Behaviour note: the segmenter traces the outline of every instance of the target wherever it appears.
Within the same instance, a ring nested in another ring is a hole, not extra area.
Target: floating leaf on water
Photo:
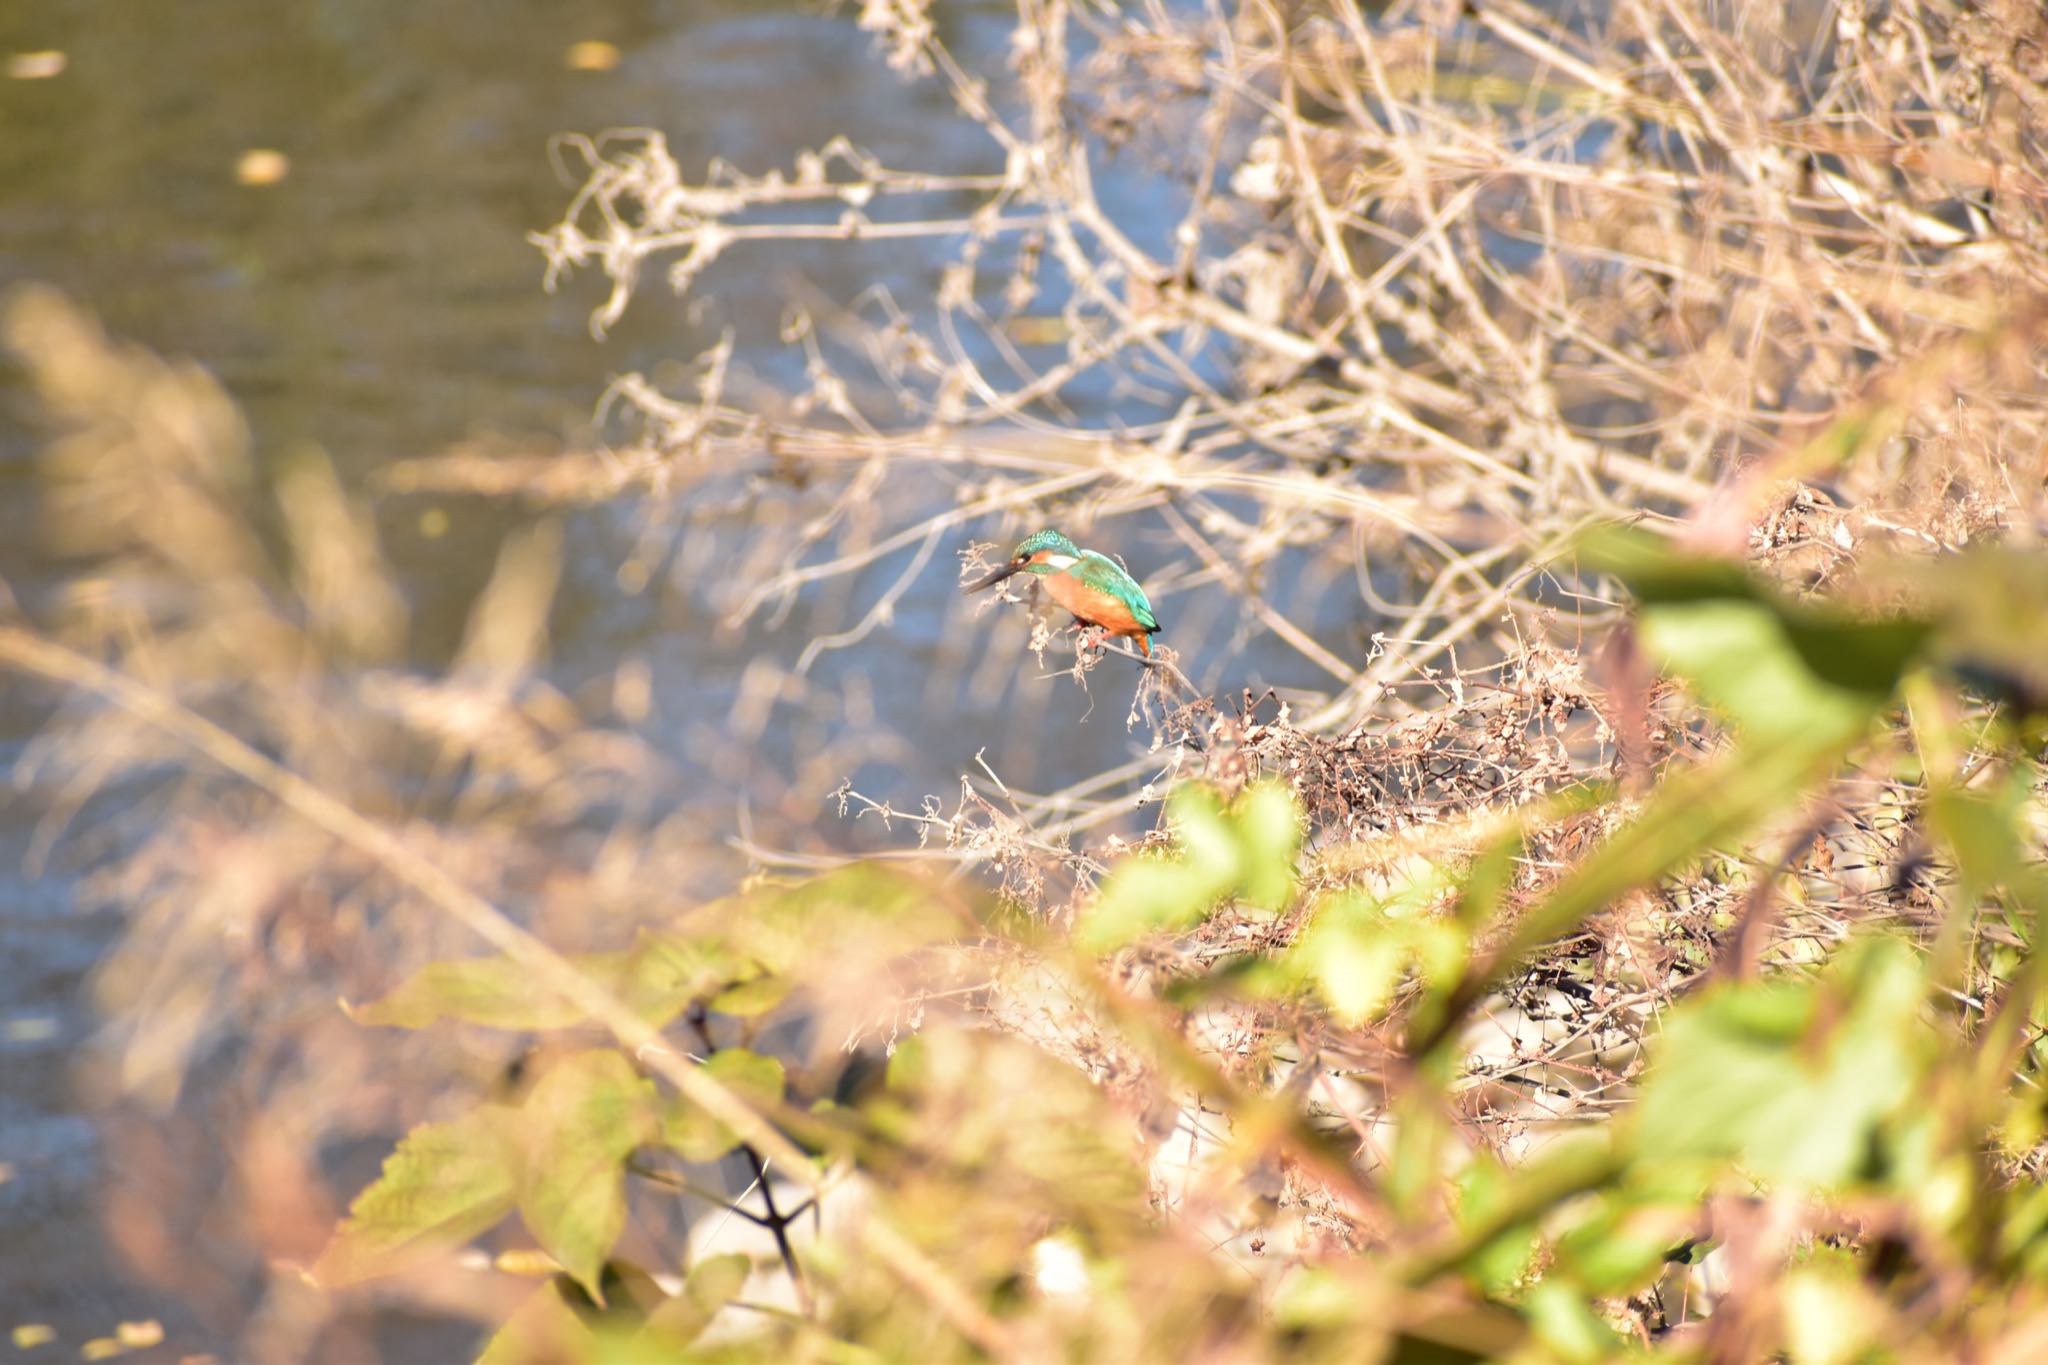
[[[615,44],[601,40],[584,40],[573,44],[564,52],[564,64],[571,70],[590,72],[600,72],[611,71],[617,67],[621,58],[620,50]]]
[[[253,148],[244,152],[237,161],[235,175],[238,182],[247,186],[260,187],[278,184],[290,173],[290,159],[280,150],[265,148]]]
[[[125,1348],[142,1349],[159,1344],[163,1341],[165,1333],[161,1323],[153,1318],[136,1321],[124,1321],[117,1324],[115,1336]]]

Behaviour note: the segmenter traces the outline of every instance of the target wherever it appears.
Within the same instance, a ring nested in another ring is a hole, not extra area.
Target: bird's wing
[[[1093,550],[1084,550],[1077,561],[1067,572],[1094,588],[1114,595],[1128,605],[1139,624],[1149,630],[1158,630],[1159,624],[1146,595],[1135,579],[1113,560]]]

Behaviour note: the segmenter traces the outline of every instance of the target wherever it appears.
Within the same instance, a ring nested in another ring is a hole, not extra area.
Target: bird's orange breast
[[[1068,574],[1052,574],[1045,577],[1046,590],[1061,607],[1082,620],[1102,627],[1113,634],[1144,639],[1148,631],[1137,620],[1129,605],[1115,594],[1095,588]]]

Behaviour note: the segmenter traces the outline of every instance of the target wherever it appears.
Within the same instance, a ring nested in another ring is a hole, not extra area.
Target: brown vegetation
[[[316,463],[259,489],[234,410],[204,375],[121,348],[47,294],[15,299],[8,334],[52,413],[51,496],[81,570],[65,597],[0,630],[0,662],[65,684],[63,708],[22,774],[134,924],[100,986],[119,1045],[110,1087],[133,1111],[111,1217],[136,1259],[227,1322],[250,1264],[268,1267],[252,1358],[346,1353],[350,1302],[302,1284],[344,1197],[321,1167],[336,1145],[603,1073],[619,1044],[632,1085],[709,1119],[649,1121],[622,1258],[707,1277],[673,1298],[756,1351],[1027,1358],[1388,1357],[1412,1347],[1594,1358],[1627,1342],[1724,1358],[1846,1359],[1891,1345],[2019,1359],[2042,1334],[2038,1004],[2040,626],[2048,286],[2048,31],[2024,4],[1740,5],[1631,0],[1569,18],[1524,4],[1020,5],[1008,71],[966,70],[919,0],[859,7],[890,67],[942,90],[988,148],[975,170],[888,167],[849,142],[797,151],[787,169],[679,166],[658,132],[563,141],[584,182],[540,246],[553,287],[604,274],[594,328],[797,243],[921,242],[944,254],[929,298],[816,299],[788,311],[804,387],[780,393],[718,345],[678,384],[625,375],[605,398],[613,448],[527,465],[462,452],[390,468],[385,486],[632,508],[641,542],[619,581],[643,583],[713,500],[749,520],[721,607],[740,630],[811,592],[845,591],[845,627],[758,667],[723,739],[746,745],[829,651],[876,645],[947,556],[1040,522],[1106,541],[1151,524],[1175,557],[1148,589],[1220,638],[1271,637],[1323,678],[1318,691],[1250,692],[1163,646],[1172,674],[1088,655],[1054,685],[1121,699],[1147,748],[1058,793],[1023,795],[986,767],[914,813],[799,774],[807,798],[889,825],[893,862],[743,837],[733,863],[641,732],[644,676],[563,696],[540,673],[561,551],[552,521],[510,543],[444,676],[405,663],[404,611],[359,498]],[[1668,1019],[1693,1058],[1733,1057],[1756,1089],[1799,1074],[1779,1123],[1699,1135],[1652,1063]],[[444,1255],[388,1293],[500,1321],[513,1279]],[[603,958],[640,926],[717,960],[689,992]],[[724,1202],[769,1234],[751,1292],[694,1253]],[[483,945],[507,956],[526,992],[416,985]],[[495,1347],[512,1360],[585,1349],[553,1309]],[[1588,528],[1620,520],[1656,532],[1669,560],[1581,548]],[[1636,1116],[1690,1154],[1573,1145]],[[1732,604],[1737,657],[1676,621],[1690,601]],[[1798,1012],[1810,1075],[1751,1040]],[[1872,1155],[1812,1154],[1804,1130],[1830,1119]],[[740,1194],[681,1162],[747,1161]],[[800,1244],[793,1200],[825,1211]],[[221,1235],[184,1255],[187,1222]]]

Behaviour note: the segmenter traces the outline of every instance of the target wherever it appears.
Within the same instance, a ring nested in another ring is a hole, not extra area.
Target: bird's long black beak
[[[1005,580],[1020,571],[1023,565],[1015,563],[1006,563],[984,577],[966,586],[962,592],[970,594],[983,590]]]

